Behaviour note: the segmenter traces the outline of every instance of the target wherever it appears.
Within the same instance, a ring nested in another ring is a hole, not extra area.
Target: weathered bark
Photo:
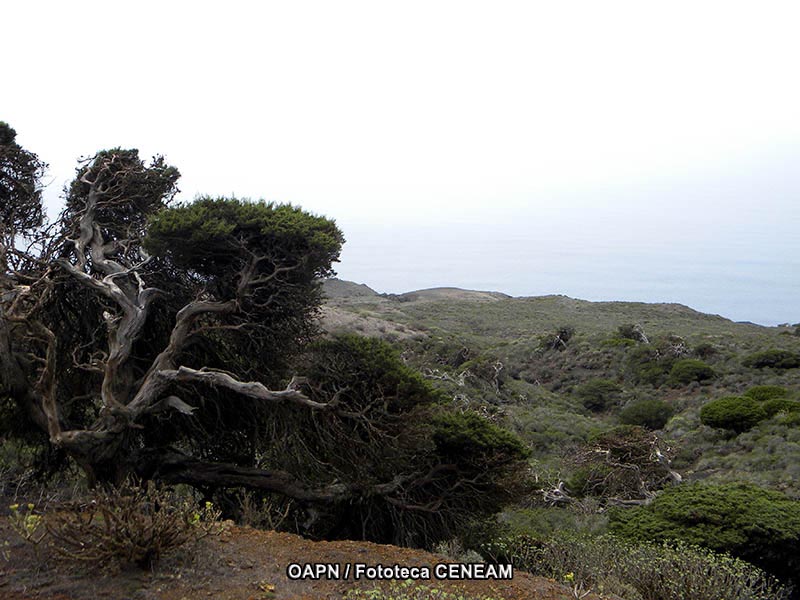
[[[119,229],[104,215],[119,206],[135,206],[124,195],[124,169],[142,168],[139,163],[127,163],[112,152],[89,165],[78,183],[81,187],[65,215],[63,239],[37,258],[40,271],[33,275],[10,272],[6,262],[0,285],[0,392],[8,394],[27,409],[35,424],[48,434],[52,443],[68,452],[86,471],[90,479],[117,482],[131,470],[167,481],[208,487],[243,486],[279,493],[306,503],[332,503],[358,496],[395,493],[415,475],[400,476],[364,489],[337,483],[314,487],[305,484],[288,473],[202,461],[169,449],[135,452],[138,431],[153,413],[175,411],[179,418],[189,418],[196,408],[175,396],[176,385],[218,388],[268,406],[292,406],[302,411],[334,411],[347,418],[358,419],[364,416],[338,411],[335,400],[328,404],[309,399],[293,381],[285,390],[271,390],[261,382],[242,380],[230,372],[181,364],[181,355],[198,331],[226,326],[226,319],[246,320],[246,310],[266,310],[280,295],[268,291],[275,280],[302,266],[302,259],[275,258],[268,250],[253,251],[240,239],[235,249],[242,257],[227,294],[217,293],[212,285],[197,282],[195,298],[175,312],[175,320],[163,347],[149,348],[144,354],[153,360],[145,364],[140,346],[156,300],[165,293],[148,283],[148,256],[140,249],[142,224],[129,212]],[[58,316],[42,314],[46,294],[66,280],[70,289],[77,288],[99,299],[94,308],[104,319],[90,334],[104,339],[85,342],[92,349],[68,366],[100,377],[98,389],[90,393],[97,414],[94,422],[84,428],[71,426],[60,412],[57,365],[63,365],[64,356],[57,356]]]

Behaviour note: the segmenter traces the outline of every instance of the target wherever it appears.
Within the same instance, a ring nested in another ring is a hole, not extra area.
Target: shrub
[[[612,337],[600,343],[605,346],[616,347],[631,347],[636,345],[636,341],[626,338],[616,337]]]
[[[800,501],[793,500],[781,493],[745,483],[733,483],[717,485],[697,483],[667,488],[648,505],[633,509],[610,511],[610,531],[635,540],[674,540],[702,546],[718,552],[726,552],[756,565],[778,576],[787,577],[800,573]]]
[[[676,336],[667,336],[658,340],[654,344],[644,345],[631,349],[628,353],[626,369],[626,375],[633,381],[637,383],[645,383],[658,386],[665,382],[674,364],[688,353],[684,341]]]
[[[591,438],[587,444],[578,450],[572,460],[576,470],[566,485],[569,491],[577,496],[590,496],[617,501],[638,500],[652,496],[653,491],[659,489],[674,478],[669,466],[669,451],[660,441],[657,435],[640,427],[623,425],[601,433]]]
[[[641,342],[648,343],[648,340],[641,325],[637,324],[624,324],[617,327],[616,338],[628,339],[637,342]]]
[[[692,351],[694,355],[702,359],[707,359],[715,355],[718,351],[716,347],[712,344],[707,342],[702,343],[694,347]]]
[[[762,403],[762,408],[768,417],[772,417],[779,413],[785,413],[800,412],[800,402],[786,398],[773,398]]]
[[[742,364],[747,367],[752,368],[764,368],[787,369],[800,367],[800,355],[790,351],[778,349],[770,349],[751,354],[743,359]]]
[[[574,588],[590,589],[601,594],[640,600],[718,600],[723,593],[726,600],[776,600],[787,597],[786,591],[772,578],[756,567],[741,560],[681,542],[661,543],[633,542],[608,535],[592,537],[564,533],[545,539],[537,539],[523,534],[509,535],[482,545],[482,552],[488,560],[513,564],[518,569],[529,571],[533,574],[569,583]]]
[[[785,398],[788,394],[788,390],[783,387],[775,385],[761,385],[757,386],[753,386],[746,391],[744,395],[758,401],[764,401],[776,398]]]
[[[765,410],[753,398],[741,397],[724,397],[707,403],[701,408],[700,417],[702,423],[711,427],[729,430],[738,433],[748,430],[767,417]]]
[[[565,325],[560,327],[554,332],[540,336],[539,341],[539,347],[544,350],[555,350],[562,351],[567,347],[567,343],[574,337],[575,333],[574,327],[567,325]]]
[[[663,428],[675,410],[664,401],[656,399],[637,401],[626,408],[620,413],[620,420],[623,424],[634,425],[638,425],[653,430],[659,429]]]
[[[316,487],[345,485],[362,492],[353,498],[347,496],[328,502],[310,527],[301,525],[303,517],[288,518],[283,526],[311,536],[344,539],[365,539],[382,543],[428,547],[444,539],[451,539],[469,519],[491,516],[522,495],[526,477],[528,450],[517,437],[472,410],[456,411],[445,394],[434,389],[429,382],[403,362],[396,349],[382,340],[346,335],[314,344],[301,371],[308,377],[303,389],[313,401],[335,406],[335,410],[318,411],[314,414],[277,416],[273,426],[287,442],[273,454],[263,456],[262,464],[269,469],[299,473]]]
[[[714,378],[716,374],[712,367],[700,360],[696,359],[687,358],[678,360],[673,364],[669,374],[668,383],[673,386],[687,385],[692,382],[701,382],[708,381]]]
[[[600,412],[608,408],[611,403],[619,398],[622,389],[619,385],[612,381],[607,379],[593,379],[576,387],[575,394],[581,401],[584,407],[595,412]]]
[[[90,503],[73,503],[48,515],[45,520],[45,527],[54,540],[55,551],[64,558],[102,565],[111,562],[134,563],[143,568],[151,568],[165,552],[210,534],[219,534],[223,526],[217,521],[219,514],[209,502],[202,508],[185,499],[179,499],[174,493],[157,489],[152,482],[146,485],[127,484],[117,489],[96,493]]]

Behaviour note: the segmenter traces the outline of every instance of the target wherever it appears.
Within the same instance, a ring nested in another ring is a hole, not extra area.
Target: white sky
[[[704,236],[731,242],[738,231],[757,229],[770,258],[787,255],[782,243],[800,229],[800,116],[800,2],[649,2],[531,2],[235,1],[43,2],[5,1],[0,9],[0,117],[18,130],[18,141],[51,164],[48,199],[53,208],[79,157],[111,146],[138,147],[144,156],[161,153],[181,170],[183,199],[202,193],[286,201],[337,219],[349,240],[339,272],[391,292],[423,286],[427,265],[442,257],[425,243],[435,236],[503,235],[530,227],[541,234],[563,227],[572,241],[601,242],[598,228],[609,227],[623,251],[644,244],[656,249]],[[414,239],[417,251],[403,279],[381,280],[382,241],[392,237],[399,246]],[[485,279],[456,276],[437,284],[489,287],[491,273]],[[570,293],[570,289],[542,289],[522,283],[512,293]],[[800,321],[797,299],[785,318]],[[576,287],[583,297],[613,296]],[[742,259],[754,249],[741,247]]]

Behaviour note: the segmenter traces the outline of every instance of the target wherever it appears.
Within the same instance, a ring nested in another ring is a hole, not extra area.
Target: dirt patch
[[[307,600],[340,599],[352,588],[374,589],[380,585],[373,581],[353,581],[352,572],[349,580],[292,580],[286,575],[289,563],[312,564],[326,563],[341,565],[343,574],[346,564],[364,563],[371,565],[433,566],[449,561],[439,556],[418,550],[354,541],[314,542],[295,535],[231,526],[220,536],[205,538],[164,558],[155,570],[117,569],[101,570],[90,566],[58,561],[45,549],[37,559],[31,546],[15,536],[3,518],[0,527],[0,544],[8,539],[7,558],[0,558],[0,597],[9,600],[75,600],[79,599],[184,600],[218,599],[223,600],[255,600],[286,599]],[[512,600],[567,600],[573,597],[567,588],[553,581],[516,572],[511,580],[431,581],[431,585],[454,592],[462,591],[473,595]]]

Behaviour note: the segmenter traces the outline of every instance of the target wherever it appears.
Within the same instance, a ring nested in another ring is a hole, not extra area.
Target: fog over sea
[[[494,213],[477,204],[468,205],[463,212],[414,222],[398,208],[396,218],[378,224],[338,219],[347,239],[337,270],[341,278],[367,284],[378,292],[398,293],[431,287],[455,287],[503,292],[515,296],[561,294],[580,299],[680,303],[702,312],[765,325],[800,322],[800,181],[793,159],[766,163],[740,173],[611,187],[564,196],[519,198],[510,211]]]

